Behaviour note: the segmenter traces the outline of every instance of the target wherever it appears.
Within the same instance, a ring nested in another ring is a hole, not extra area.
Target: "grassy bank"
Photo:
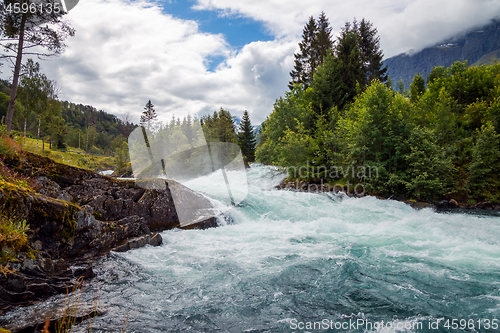
[[[40,139],[37,146],[37,140],[29,138],[24,139],[24,137],[18,137],[17,142],[27,151],[51,158],[57,162],[68,165],[95,171],[115,169],[115,164],[114,157],[110,156],[98,156],[84,153],[86,152],[81,149],[70,147],[67,149],[72,151],[62,151],[54,149],[49,149],[49,145],[46,141],[44,148]]]

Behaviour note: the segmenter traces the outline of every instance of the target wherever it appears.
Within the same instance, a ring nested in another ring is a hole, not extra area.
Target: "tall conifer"
[[[317,69],[323,62],[331,50],[333,45],[330,34],[332,29],[324,12],[322,12],[316,21],[311,15],[308,22],[304,27],[302,36],[302,40],[299,44],[300,52],[294,54],[295,58],[295,63],[294,68],[290,73],[292,79],[289,84],[289,89],[292,90],[294,84],[302,84],[304,89],[310,86],[313,80],[313,77]]]
[[[255,157],[256,143],[255,134],[253,128],[251,124],[250,118],[247,110],[245,110],[242,117],[239,127],[240,132],[238,134],[238,143],[242,151],[243,157],[244,155],[244,160],[248,163],[255,162]]]
[[[386,76],[387,68],[386,67],[382,68],[383,51],[380,48],[380,38],[377,34],[377,29],[373,27],[373,24],[369,21],[362,19],[357,28],[359,37],[362,65],[364,73],[364,81],[362,82],[363,86],[369,85],[372,80],[376,79],[384,83],[386,82],[388,77]]]
[[[140,125],[145,127],[149,130],[151,130],[156,120],[157,116],[154,106],[151,101],[149,99],[140,118]]]
[[[310,85],[315,70],[318,64],[315,56],[316,36],[318,28],[312,15],[307,23],[304,27],[302,36],[302,40],[299,44],[300,52],[294,54],[295,58],[295,64],[294,69],[290,73],[292,79],[289,85],[290,89],[292,89],[294,83],[303,84],[305,88]]]

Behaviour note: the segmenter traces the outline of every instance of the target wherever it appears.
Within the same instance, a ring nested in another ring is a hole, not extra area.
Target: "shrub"
[[[6,262],[15,259],[17,255],[17,252],[31,252],[26,233],[30,226],[26,224],[26,220],[22,220],[12,217],[8,217],[2,214],[0,217],[0,246],[1,250],[0,255],[0,261]]]
[[[14,134],[8,136],[5,125],[0,125],[0,155],[6,155],[11,156],[20,153],[22,149],[21,148],[20,144],[16,142],[14,138]]]
[[[13,184],[19,186],[26,188],[33,189],[37,188],[36,181],[28,177],[18,173],[12,170],[6,165],[4,163],[2,158],[0,158],[0,181],[8,182]]]

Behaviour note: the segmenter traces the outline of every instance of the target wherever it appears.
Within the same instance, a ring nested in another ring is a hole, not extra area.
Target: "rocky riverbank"
[[[421,202],[413,200],[409,200],[402,198],[395,198],[389,197],[392,199],[404,202],[415,209],[431,208],[440,211],[444,211],[456,209],[473,210],[500,211],[500,203],[494,202],[482,202],[475,204],[460,203],[453,199],[443,200],[436,202]],[[364,192],[356,191],[345,191],[346,187],[333,187],[328,184],[321,181],[311,182],[312,181],[292,180],[285,179],[280,184],[276,186],[276,189],[302,192],[317,193],[337,193],[342,192],[351,197],[362,197],[369,194]],[[379,197],[382,199],[389,199],[389,198],[385,198]]]
[[[114,250],[118,252],[147,245],[160,245],[163,241],[157,232],[178,227],[181,229],[168,183],[164,182],[164,189],[145,189],[140,187],[133,181],[121,181],[89,171],[57,163],[50,159],[24,151],[20,156],[4,157],[4,163],[17,172],[37,181],[35,190],[18,186],[5,182],[0,182],[0,205],[1,209],[27,221],[29,228],[27,234],[30,247],[34,250],[29,253],[17,253],[17,259],[10,263],[0,276],[0,315],[18,306],[25,306],[44,299],[58,293],[64,293],[74,285],[81,276],[88,280],[93,277],[92,265],[96,259]],[[189,225],[185,228],[203,228],[216,226],[215,217]],[[199,201],[201,195],[179,184],[186,199],[192,197]]]

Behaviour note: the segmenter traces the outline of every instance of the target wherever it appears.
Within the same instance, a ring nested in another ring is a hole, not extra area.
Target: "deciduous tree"
[[[17,91],[22,64],[23,55],[30,55],[44,58],[60,54],[64,51],[65,47],[64,40],[68,37],[74,35],[74,30],[67,22],[62,19],[64,13],[59,3],[54,0],[41,0],[36,3],[35,10],[31,10],[33,3],[28,0],[4,0],[0,5],[0,25],[2,36],[1,43],[4,49],[4,54],[1,56],[10,60],[13,65],[13,77],[8,110],[6,118],[7,131],[11,130],[15,101],[17,97]],[[46,52],[40,52],[43,48]]]

